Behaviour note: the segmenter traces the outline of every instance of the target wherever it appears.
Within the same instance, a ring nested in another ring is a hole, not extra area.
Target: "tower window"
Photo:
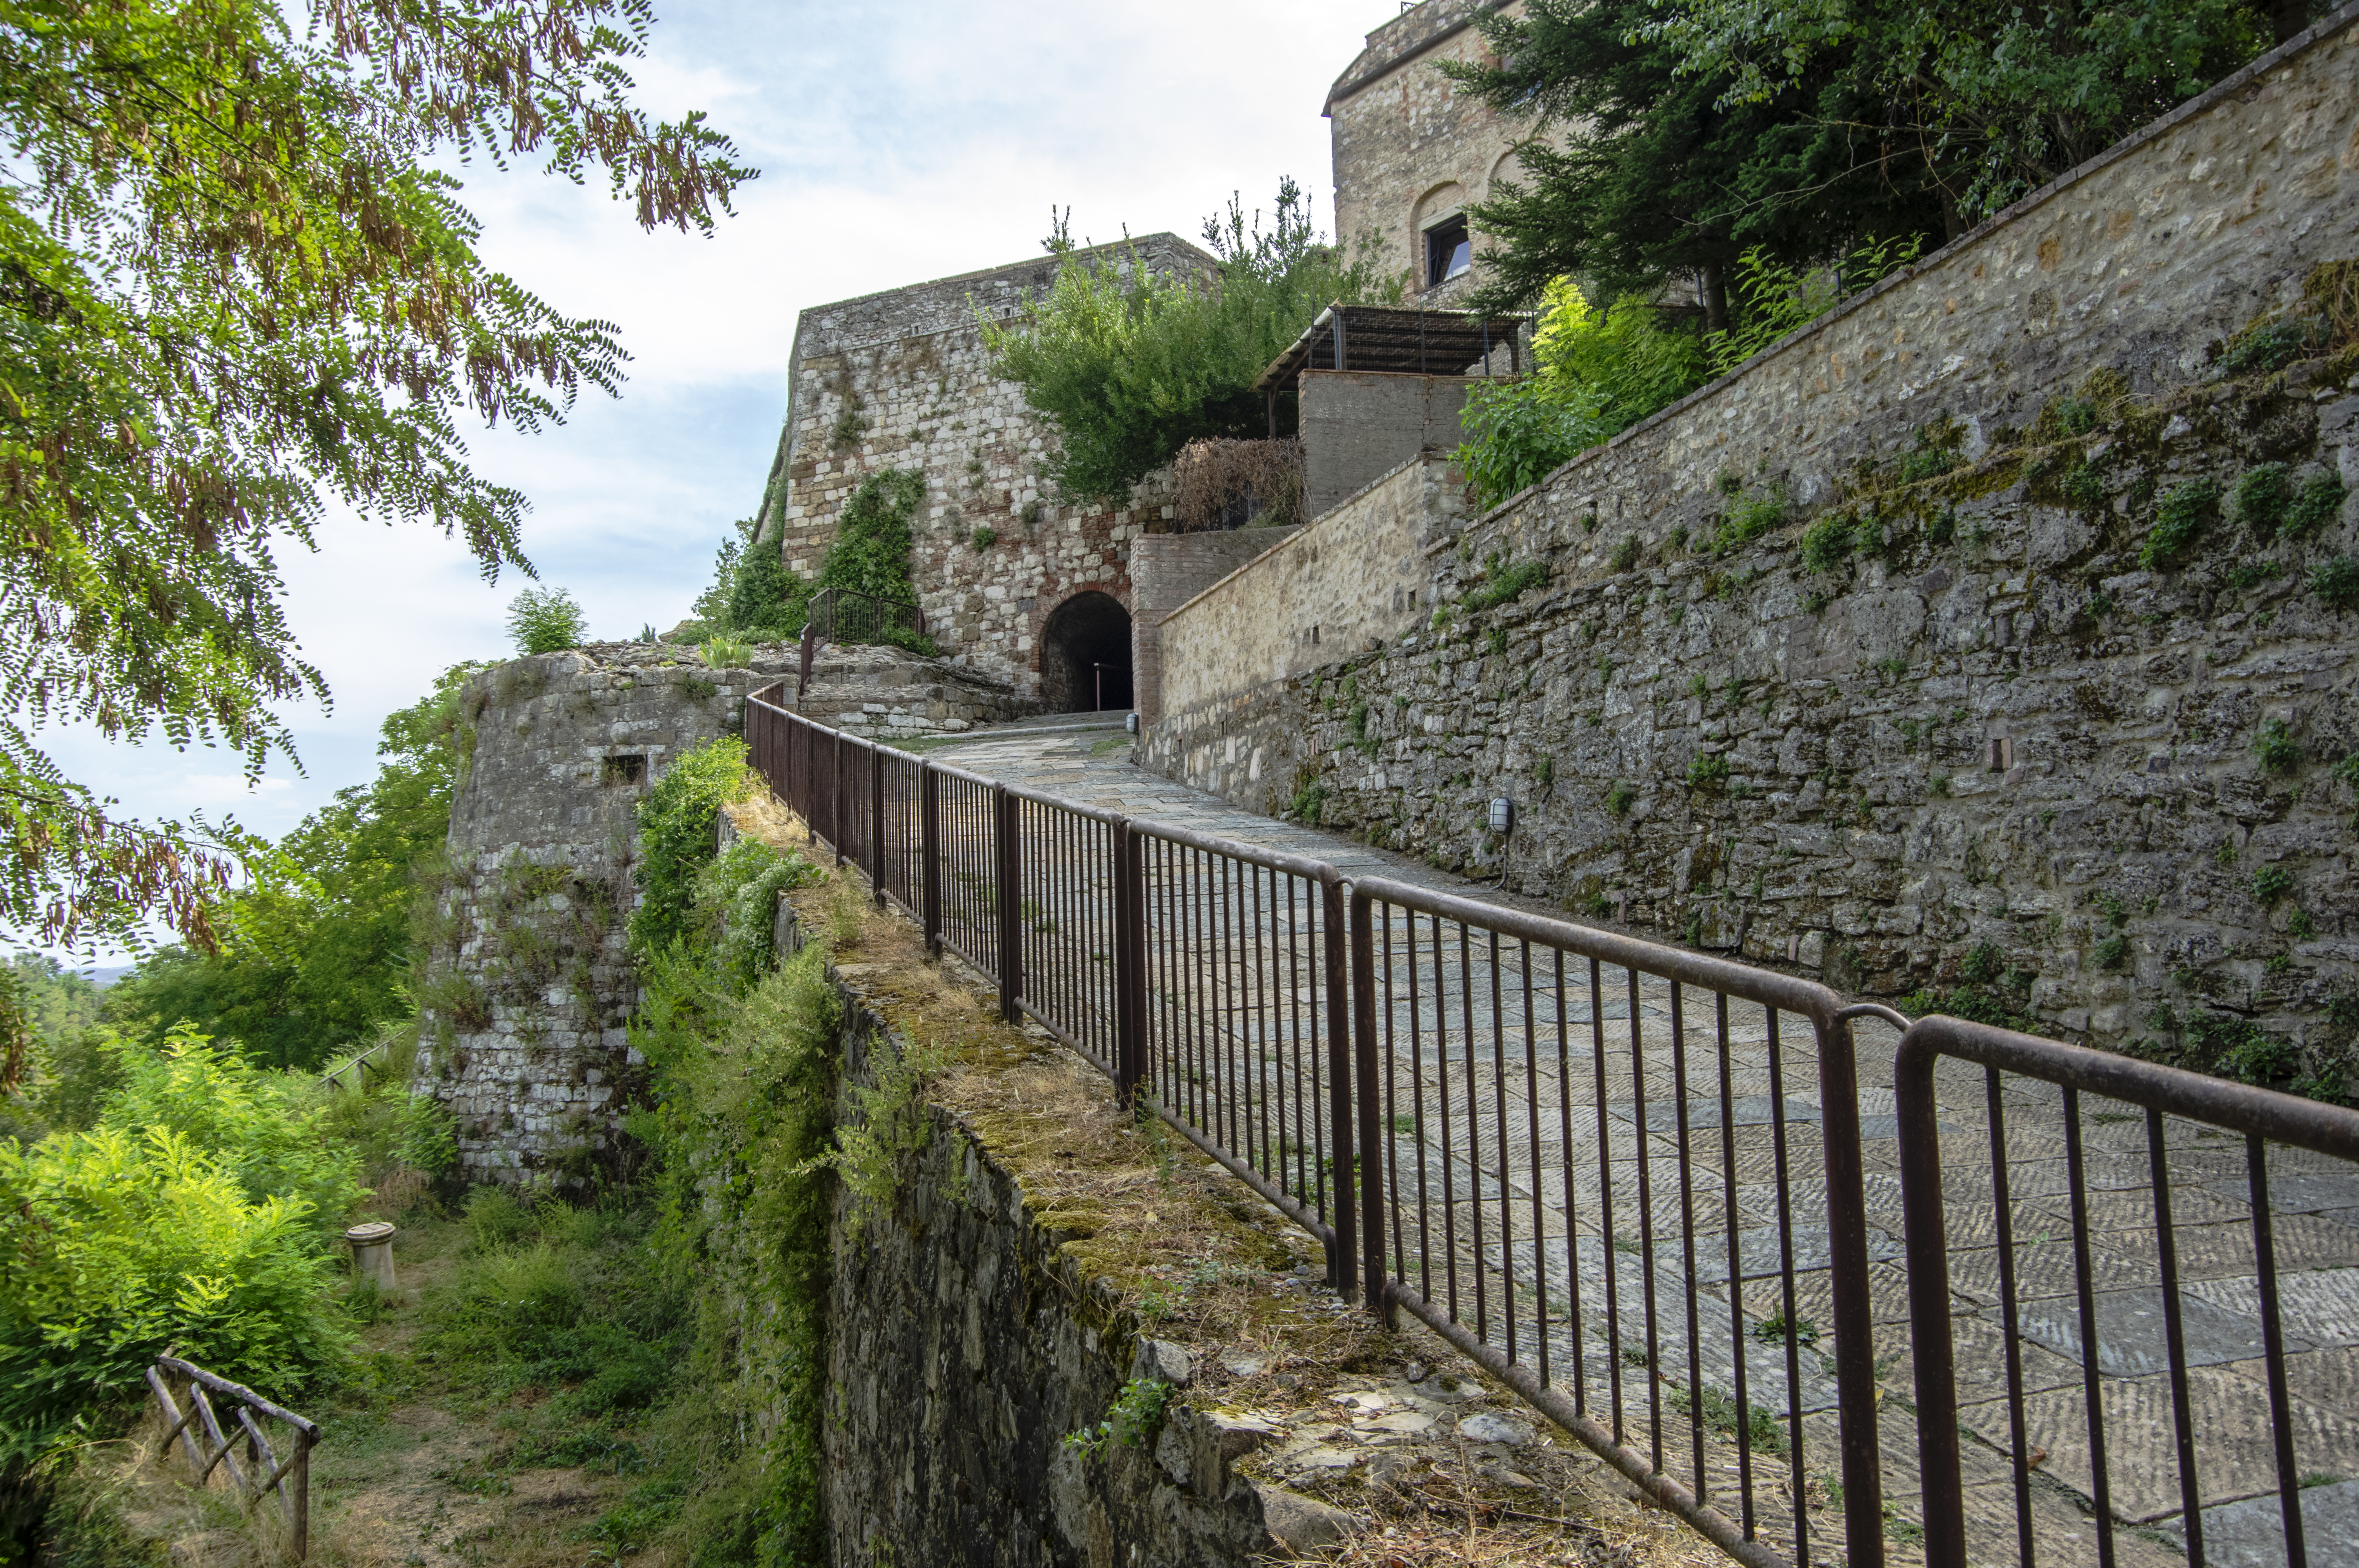
[[[1466,218],[1462,214],[1445,220],[1426,231],[1426,272],[1428,287],[1437,287],[1467,272],[1471,266],[1471,237]]]

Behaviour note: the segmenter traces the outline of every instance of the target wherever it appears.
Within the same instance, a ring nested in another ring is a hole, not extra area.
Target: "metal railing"
[[[265,1399],[252,1390],[168,1354],[147,1368],[146,1379],[168,1424],[158,1445],[168,1454],[174,1437],[180,1439],[199,1487],[205,1486],[216,1466],[225,1468],[237,1490],[256,1501],[266,1491],[275,1493],[289,1534],[292,1555],[299,1562],[308,1556],[310,1454],[321,1434],[317,1424]],[[292,1431],[291,1450],[284,1460],[278,1458],[257,1416],[283,1423]],[[218,1394],[229,1401],[234,1425],[226,1431],[210,1396]],[[185,1412],[176,1400],[168,1379],[175,1375],[183,1379],[189,1402]],[[191,1425],[202,1428],[209,1454],[199,1445]],[[243,1467],[235,1452],[242,1445],[245,1452]]]
[[[2354,1562],[2350,1462],[2357,1455],[2343,1346],[2357,1343],[2359,1230],[2321,1217],[2359,1206],[2359,1111],[1953,1018],[1933,1016],[1908,1027],[1896,1073],[1927,1561],[1934,1568],[1965,1568],[1971,1490],[1984,1500],[1975,1516],[2013,1515],[2001,1541],[1976,1542],[1975,1560],[1994,1563],[2000,1545],[2030,1568],[2058,1487],[2072,1494],[2058,1525],[2093,1524],[2101,1564],[2133,1530],[2170,1540],[2190,1562]],[[2306,1532],[2304,1498],[2341,1480],[2332,1543]],[[2282,1271],[2288,1241],[2332,1268]],[[1940,1101],[1943,1064],[1963,1068]],[[1961,1401],[1962,1372],[1977,1398]]]
[[[1350,1298],[1359,1294],[1353,1173],[1345,935],[1341,877],[1329,866],[994,782],[812,722],[787,709],[777,685],[754,692],[745,708],[749,756],[772,788],[831,847],[837,863],[860,866],[880,903],[895,903],[920,922],[929,948],[951,950],[995,979],[1004,1018],[1033,1020],[1110,1076],[1125,1101],[1146,1098],[1161,1119],[1321,1241],[1331,1283]]]
[[[1370,1211],[1365,1272],[1385,1294],[1474,1358],[1742,1563],[1813,1562],[1810,1455],[1821,1446],[1840,1450],[1849,1561],[1874,1561],[1883,1533],[1858,1091],[1847,1010],[1834,991],[1810,981],[1372,877],[1354,883],[1350,901],[1361,1150]],[[1821,1363],[1809,1314],[1830,1314],[1832,1368]],[[1801,1193],[1820,1198],[1816,1215],[1796,1213]]]
[[[922,608],[913,603],[886,600],[851,589],[829,589],[814,593],[807,602],[805,624],[800,637],[799,693],[809,688],[818,647],[829,643],[843,644],[891,643],[924,636],[927,627]]]
[[[2353,1286],[2348,1303],[2306,1274],[2304,1336],[2278,1326],[2269,1162],[2255,1153],[2230,1169],[2180,1117],[2321,1158],[2359,1156],[2359,1113],[1942,1018],[1916,1022],[1795,977],[1375,877],[1348,884],[1332,866],[1079,804],[884,748],[787,711],[774,686],[747,700],[747,741],[770,787],[927,936],[994,978],[1005,1018],[1035,1020],[1321,1241],[1331,1284],[1387,1319],[1406,1309],[1741,1563],[1882,1564],[1888,1530],[1910,1539],[1908,1450],[1921,1464],[1922,1538],[1935,1564],[1984,1562],[2097,1519],[2097,1560],[2110,1568],[2116,1530],[2178,1524],[2190,1558],[2204,1561],[2207,1498],[2252,1511],[2261,1442],[2290,1562],[2304,1562],[2296,1493],[2331,1470],[2359,1476],[2359,1414],[2338,1383],[2305,1401],[2301,1378],[2343,1378],[2333,1365],[2288,1367],[2312,1348],[2359,1348],[2359,1171],[2303,1190],[2304,1211],[2273,1223]],[[2125,1509],[2104,1455],[2122,1453],[2120,1367],[2105,1358],[2141,1258],[2158,1258],[2166,1347],[2150,1351],[2144,1408],[2173,1410],[2177,1500]],[[2182,1335],[2178,1275],[2201,1252],[2207,1326],[2251,1296],[2251,1364],[2223,1379]],[[2068,1233],[2080,1271],[2074,1311],[2025,1320],[2027,1280],[2055,1276],[2053,1232]],[[1896,1091],[1862,1079],[1851,1024],[1870,1015],[1904,1032]],[[1971,1122],[1995,1135],[1988,1186],[1970,1188],[1939,1145]],[[1877,1387],[1879,1331],[1917,1355],[1918,1408]],[[2242,1433],[2212,1493],[2195,1487],[2204,1442],[2190,1411]],[[1935,1060],[1987,1063],[1988,1083],[1955,1085],[1934,1116]],[[2130,1171],[2112,1146],[2134,1119],[2145,1125],[2151,1171]],[[1966,1267],[1984,1325],[1952,1319],[1951,1266]],[[2329,1471],[2296,1470],[2297,1432],[2332,1431],[2325,1450]],[[2144,1212],[2151,1240],[2093,1251],[2092,1225],[2134,1228]],[[2085,1150],[2078,1096],[2120,1100]],[[2029,1113],[2060,1114],[2062,1130],[2031,1151],[2017,1124]],[[2229,1204],[2253,1237],[2241,1257],[2220,1239]],[[2091,1436],[2074,1450],[2055,1438],[2071,1405]],[[1918,1434],[1882,1442],[1878,1424],[1915,1420]],[[1985,1397],[1960,1407],[1961,1369]],[[2345,1227],[2314,1217],[2340,1202]]]

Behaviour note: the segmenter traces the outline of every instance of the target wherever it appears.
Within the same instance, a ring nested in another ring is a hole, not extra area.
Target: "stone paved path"
[[[1702,1066],[1671,1072],[1669,988],[1648,980],[1633,996],[1507,950],[1492,959],[1477,949],[1416,1008],[1401,964],[1387,1024],[1391,1184],[1422,1247],[1404,1247],[1401,1270],[1433,1300],[1452,1290],[1542,1303],[1557,1386],[1585,1383],[1589,1408],[1611,1422],[1616,1405],[1642,1451],[1659,1433],[1662,1466],[1683,1481],[1712,1480],[1715,1504],[1735,1515],[1738,1466],[1748,1463],[1764,1537],[1790,1552],[1794,1495],[1811,1504],[1812,1561],[1842,1530],[1822,1489],[1835,1471],[1832,1368],[1806,1338],[1832,1319],[1823,1260],[1816,1067],[1807,1030],[1790,1030],[1773,1065],[1761,1009],[1734,1004],[1718,1038],[1691,996],[1683,1041]],[[2241,1141],[2173,1119],[2165,1132],[2210,1563],[2284,1563]],[[2082,1135],[2116,1563],[2184,1563],[2145,1115],[2083,1096]],[[2273,1221],[2310,1563],[2359,1562],[2359,1173],[2340,1162],[2277,1149],[2270,1160]],[[2011,1078],[2002,1095],[2038,1562],[2096,1563],[2091,1454],[2060,1094]],[[1132,815],[1325,860],[1353,878],[1375,875],[1554,915],[1563,913],[1312,828],[1261,816],[1137,769],[1120,727],[1070,714],[992,729],[927,752],[962,769]],[[1987,1098],[1982,1072],[1952,1064],[1940,1076],[1956,1351],[1967,1458],[1970,1548],[1977,1563],[2016,1562],[2016,1502]],[[1903,1558],[1917,1491],[1889,1030],[1871,1022],[1857,1031],[1886,1480]],[[1785,1427],[1799,1415],[1807,1463],[1796,1476],[1782,1437],[1741,1454],[1725,1433],[1693,1446],[1690,1419],[1652,1405],[1665,1387],[1726,1396],[1742,1359],[1747,1401]],[[1582,1059],[1593,1016],[1627,1031],[1633,1004],[1647,1058],[1642,1075]],[[1470,1050],[1454,1088],[1442,1048],[1473,1042],[1476,1004],[1492,1009],[1481,1054]],[[1651,1260],[1631,1234],[1638,1179],[1651,1173]],[[1782,1249],[1792,1249],[1799,1343],[1788,1337]],[[1586,1302],[1577,1336],[1561,1304],[1577,1283]],[[1229,1027],[1248,1048],[1269,1038],[1250,1020]],[[1603,1326],[1600,1298],[1618,1308],[1619,1336]],[[1551,1060],[1560,1025],[1577,1049]]]

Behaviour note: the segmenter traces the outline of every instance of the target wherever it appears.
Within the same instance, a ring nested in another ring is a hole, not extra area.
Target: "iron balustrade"
[[[1003,1018],[1033,1020],[1108,1075],[1125,1102],[1140,1102],[1321,1241],[1331,1283],[1350,1299],[1358,1296],[1356,1207],[1353,1183],[1346,935],[1341,877],[1331,867],[985,779],[810,721],[784,707],[782,682],[753,693],[745,708],[748,755],[772,789],[828,845],[837,865],[858,865],[880,903],[895,903],[920,922],[929,950],[953,952],[996,980]]]
[[[912,643],[925,636],[926,623],[922,609],[915,603],[891,600],[851,589],[829,589],[814,593],[807,602],[805,623],[800,637],[798,694],[809,691],[817,650],[828,642],[842,644]]]
[[[1371,877],[1351,893],[1359,1130],[1369,1217],[1364,1269],[1372,1294],[1419,1317],[1742,1563],[1812,1562],[1809,1453],[1830,1435],[1840,1448],[1849,1562],[1879,1562],[1883,1530],[1856,1074],[1846,1009],[1828,987],[1721,959]],[[1834,1366],[1831,1381],[1802,1319],[1823,1300],[1831,1310]],[[1815,1184],[1824,1194],[1822,1215],[1797,1215],[1795,1194]]]
[[[2359,1541],[2346,1489],[2331,1544],[2305,1530],[2308,1482],[2345,1478],[2358,1452],[2343,1362],[2354,1340],[2344,1268],[2282,1270],[2288,1246],[2332,1265],[2359,1261],[2359,1234],[2328,1218],[2359,1199],[2359,1111],[1951,1017],[1913,1022],[1899,1044],[1896,1074],[1927,1563],[1933,1568],[1996,1562],[2006,1547],[2024,1568],[2039,1560],[2042,1501],[2058,1484],[2085,1499],[2104,1568],[2144,1535],[2174,1535],[2188,1562],[2351,1563]],[[1974,1522],[2006,1512],[2013,1528],[1970,1536]],[[1969,1359],[1977,1399],[1961,1401],[1961,1357]],[[2238,1536],[2226,1554],[2207,1552],[2207,1534]],[[1960,1067],[1946,1100],[1937,1098],[1945,1063]],[[1969,1461],[1984,1507],[1967,1509]],[[1976,1312],[1953,1315],[1953,1291]]]
[[[1375,877],[1348,885],[1332,866],[1009,785],[842,733],[788,711],[775,685],[747,701],[748,750],[771,789],[927,936],[994,979],[1005,1019],[1035,1021],[1322,1243],[1331,1284],[1387,1319],[1406,1309],[1742,1563],[1881,1564],[1887,1520],[1878,1422],[1910,1420],[1904,1401],[1877,1406],[1877,1317],[1914,1348],[1925,1549],[1944,1568],[2009,1547],[2030,1568],[2045,1530],[2080,1531],[2085,1498],[2106,1567],[2122,1531],[2175,1519],[2190,1558],[2203,1561],[2207,1500],[2252,1509],[2261,1444],[2287,1561],[2328,1561],[2303,1535],[2301,1452],[2359,1476],[2359,1413],[2301,1394],[2302,1357],[2359,1352],[2359,1314],[2312,1301],[2359,1261],[2359,1224],[2328,1225],[2327,1205],[2359,1223],[2359,1171],[2288,1170],[2264,1141],[2314,1161],[2359,1159],[2359,1113],[1951,1019],[1908,1020],[1801,979]],[[2105,1454],[2118,1451],[2124,1290],[2163,1321],[2144,1398],[2170,1413],[2168,1459],[2142,1468],[2131,1507]],[[1889,1116],[1859,1073],[1851,1022],[1871,1013],[1904,1031]],[[2255,1342],[2238,1376],[2218,1376],[2190,1338],[2249,1308]],[[2278,1252],[2340,1265],[2286,1285],[2320,1322],[2282,1323]],[[1991,1141],[1986,1186],[1940,1147],[1965,1128]],[[2245,1433],[2245,1450],[2207,1461],[2197,1411]],[[1938,1062],[1982,1071],[1935,1109]],[[2137,1226],[2149,1236],[2133,1259],[2093,1226]],[[2205,1147],[2206,1129],[2247,1139],[2239,1160]],[[2190,1259],[2201,1256],[2195,1308],[2180,1300]],[[2084,1128],[2082,1095],[2119,1102]],[[2299,1213],[2267,1195],[2306,1182]],[[2167,1509],[2149,1498],[2165,1469],[2176,1476]],[[1961,1368],[1986,1397],[1960,1405]]]

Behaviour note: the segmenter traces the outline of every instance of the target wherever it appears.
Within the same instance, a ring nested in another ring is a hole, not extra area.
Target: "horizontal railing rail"
[[[1883,1531],[1857,1086],[1848,1021],[1837,993],[1815,982],[1387,880],[1368,877],[1352,887],[1353,997],[1369,1286],[1478,1360],[1741,1563],[1812,1563],[1809,1456],[1821,1442],[1841,1449],[1848,1562],[1879,1562]],[[1832,1312],[1833,1379],[1826,1377],[1801,1308],[1823,1299]],[[1796,1191],[1808,1184],[1824,1195],[1819,1215],[1797,1213]]]
[[[2349,1418],[2331,1415],[2349,1384],[2331,1344],[2352,1342],[2345,1267],[2282,1273],[2287,1241],[2344,1267],[2359,1256],[2359,1234],[2321,1217],[2359,1198],[2359,1111],[1960,1019],[1932,1016],[1909,1025],[1897,1050],[1896,1081],[1927,1563],[1961,1568],[1968,1562],[1967,1459],[1989,1493],[2008,1495],[2013,1552],[2022,1568],[2037,1562],[2040,1491],[2061,1485],[2085,1499],[2101,1563],[2114,1563],[2118,1536],[2165,1533],[2190,1562],[2351,1562],[2352,1532],[2339,1522],[2331,1546],[2307,1532],[2304,1498],[2359,1451]],[[1981,1083],[1936,1104],[1943,1064],[1979,1067]],[[1953,1277],[1973,1278],[1972,1319],[1953,1318]],[[1962,1405],[1960,1383],[1969,1374],[1978,1399]],[[2054,1258],[2053,1228],[2066,1232],[2065,1257]],[[2292,1188],[2290,1213],[2272,1196]],[[2332,1503],[2347,1521],[2354,1498]],[[2289,1324],[2289,1302],[2309,1312]]]

